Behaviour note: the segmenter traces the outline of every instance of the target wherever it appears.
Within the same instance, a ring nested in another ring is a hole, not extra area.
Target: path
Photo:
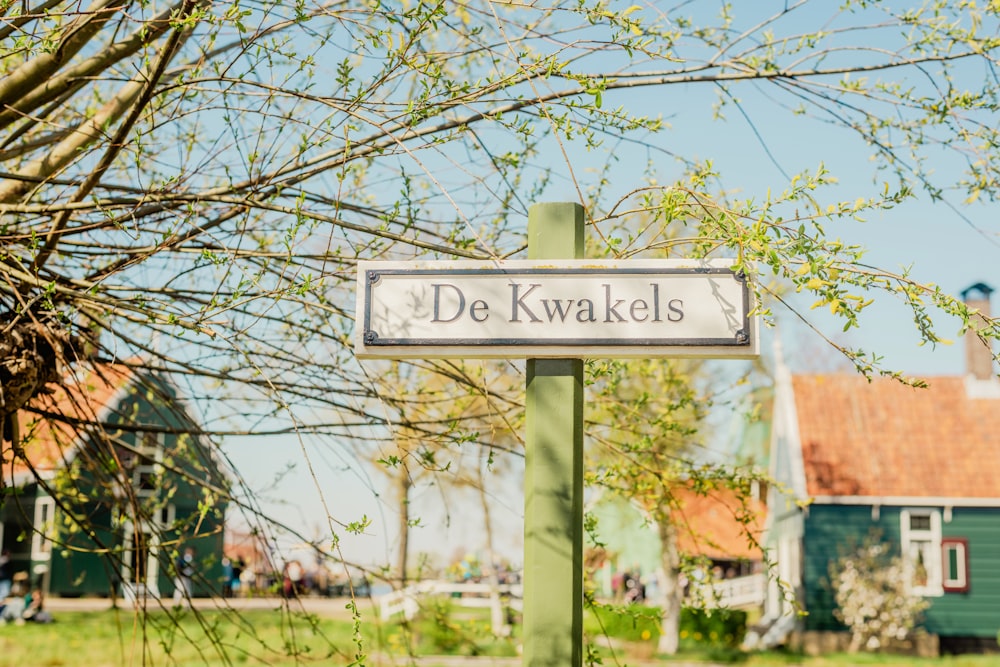
[[[309,597],[287,600],[278,597],[236,598],[195,598],[192,605],[199,609],[276,610],[285,605],[293,611],[303,611],[325,617],[346,620],[351,619],[351,611],[347,608],[350,598]],[[45,600],[45,608],[52,613],[75,611],[101,611],[110,609],[112,605],[111,599],[94,597],[70,598],[50,597]],[[375,604],[370,598],[358,598],[357,603],[363,619],[377,619]],[[160,608],[161,603],[167,607],[173,606],[170,599],[165,599],[160,602],[153,600],[148,601],[148,609],[153,610]],[[131,603],[119,598],[118,607],[125,612],[132,609]]]

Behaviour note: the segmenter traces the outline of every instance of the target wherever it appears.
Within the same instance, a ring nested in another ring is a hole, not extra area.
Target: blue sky
[[[321,492],[335,517],[355,520],[365,513],[373,522],[364,536],[352,536],[338,528],[345,558],[367,563],[392,562],[396,523],[391,499],[380,498],[382,479],[358,464],[352,453],[328,446],[308,446],[317,482],[305,469],[301,447],[293,438],[243,440],[229,449],[253,488],[263,489],[258,497],[275,513],[313,538],[329,534],[317,511]],[[970,284],[981,281],[1000,287],[999,253],[992,236],[986,237],[958,217],[946,206],[913,201],[862,223],[845,222],[842,236],[869,246],[872,263],[890,269],[912,265],[913,276],[940,284],[948,293],[957,294]],[[942,336],[956,338],[954,345],[921,346],[906,308],[888,303],[865,313],[860,328],[847,334],[828,329],[839,342],[884,354],[888,366],[912,375],[962,374],[964,361],[964,343],[955,336],[958,323],[942,327]],[[482,545],[481,518],[474,498],[447,497],[436,487],[422,487],[415,492],[414,505],[424,524],[413,529],[414,552],[431,551],[449,559],[460,552],[478,550]],[[837,355],[787,313],[776,312],[786,352],[786,360],[794,370],[828,370],[836,366]],[[522,549],[520,526],[522,506],[521,489],[516,481],[497,491],[493,505],[501,539],[501,553],[516,561]],[[975,212],[983,229],[989,229],[988,207],[980,205]],[[276,485],[271,480],[288,463],[295,467]],[[822,325],[829,325],[828,318],[820,311],[805,311]],[[764,329],[762,338],[766,354],[773,339],[773,331]],[[779,137],[772,146],[772,151],[793,150]],[[832,163],[838,149],[830,143],[823,158]]]
[[[716,95],[711,86],[686,86],[680,96],[685,103],[664,107],[671,127],[666,144],[677,154],[694,159],[711,159],[730,195],[737,198],[764,199],[768,191],[781,192],[792,174],[814,170],[822,163],[839,181],[836,186],[817,195],[821,201],[848,200],[877,195],[890,178],[876,171],[871,149],[852,132],[805,115],[794,115],[775,107],[764,89],[739,90],[745,114],[730,106],[725,112],[726,120],[708,120],[708,111]],[[1000,226],[995,205],[982,201],[962,207],[963,193],[946,192],[944,201],[933,202],[927,194],[920,192],[892,210],[868,213],[863,222],[845,218],[825,225],[827,235],[867,247],[866,263],[893,272],[907,271],[920,282],[937,284],[946,292],[956,296],[967,287],[980,281],[1000,289]],[[921,346],[909,312],[890,299],[879,298],[869,312],[862,314],[861,327],[844,334],[823,309],[808,311],[809,299],[804,313],[836,341],[882,354],[890,366],[911,374],[961,374],[964,359],[961,341],[957,340],[958,323],[942,319],[941,337],[954,339],[954,345]],[[623,146],[622,175],[615,185],[623,194],[641,180],[636,168],[651,158],[669,174],[669,159]],[[796,317],[775,307],[775,314],[783,329],[786,347],[791,346],[789,364],[804,370],[809,364],[796,361],[794,351],[797,343],[820,347],[819,341],[809,341]],[[932,167],[943,180],[957,181],[958,159],[941,151],[932,160]],[[641,99],[641,105],[655,111],[661,91]]]
[[[648,89],[606,95],[605,106],[625,102],[650,114],[661,114],[671,127],[658,141],[664,151],[651,151],[629,143],[606,142],[618,158],[606,199],[616,200],[643,184],[648,163],[653,162],[662,183],[679,174],[679,165],[667,152],[693,159],[712,159],[730,195],[762,199],[769,189],[776,192],[786,188],[790,175],[824,164],[841,183],[819,198],[852,200],[882,191],[882,183],[870,159],[871,149],[850,132],[805,116],[796,116],[776,105],[766,84],[739,90],[745,115],[735,107],[726,108],[727,121],[711,120],[711,109],[717,90],[709,85]],[[357,465],[353,453],[330,446],[306,445],[314,471],[306,471],[302,446],[292,438],[232,440],[226,449],[267,507],[309,536],[326,536],[328,529],[317,510],[321,493],[335,516],[346,521],[367,514],[373,522],[365,537],[348,536],[339,527],[345,558],[366,562],[391,562],[395,524],[391,502],[380,501],[381,480]],[[849,220],[828,223],[827,233],[867,247],[870,264],[895,272],[907,267],[918,281],[936,283],[953,296],[977,281],[1000,287],[1000,225],[994,204],[977,203],[959,213],[945,202],[934,203],[922,194],[892,210],[869,215],[865,223]],[[884,355],[888,367],[913,375],[962,374],[965,348],[957,336],[958,322],[942,322],[940,336],[955,339],[954,345],[920,346],[910,313],[896,303],[881,300],[862,316],[861,327],[844,335],[822,310],[810,311],[804,302],[804,313],[838,342]],[[481,544],[477,503],[445,498],[436,486],[418,489],[414,505],[427,524],[414,530],[414,551],[433,550],[447,557],[460,550],[476,550]],[[788,362],[794,371],[836,367],[836,356],[790,314],[775,308]],[[548,145],[535,160],[541,166],[555,168],[556,180],[546,194],[546,201],[576,200],[571,174],[584,183],[592,176],[587,168],[600,163],[605,154],[570,146],[571,161],[566,165],[556,145]],[[521,550],[519,529],[522,501],[517,483],[498,490],[494,505],[503,529],[503,553],[516,556]],[[959,164],[942,152],[933,165],[947,179]],[[276,482],[271,480],[290,463],[296,468]],[[770,347],[774,332],[764,330],[763,346]],[[947,202],[960,204],[961,194],[946,194]]]

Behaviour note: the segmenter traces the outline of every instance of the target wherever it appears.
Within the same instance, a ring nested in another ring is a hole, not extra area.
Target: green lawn
[[[409,653],[426,654],[516,656],[516,638],[494,642],[490,636],[488,620],[460,613],[432,616],[411,625],[380,624],[367,614],[357,637],[351,620],[324,618],[277,607],[273,610],[154,611],[141,618],[128,610],[88,612],[59,612],[53,624],[0,625],[0,667],[54,667],[84,665],[89,667],[131,665],[351,665],[360,650],[369,656],[365,665],[396,664]],[[394,656],[396,661],[379,661],[376,656]]]
[[[1000,663],[1000,656],[978,655],[949,656],[933,659],[877,654],[836,654],[819,657],[808,657],[770,652],[750,656],[733,664],[749,667],[790,667],[794,665],[805,667],[860,667],[869,665],[883,667],[994,667]]]
[[[76,612],[59,613],[55,623],[0,626],[0,664],[4,667],[51,667],[85,665],[89,667],[128,665],[239,665],[350,664],[357,649],[350,622],[315,618],[278,611],[206,612],[198,614],[188,610],[176,616],[167,612],[151,612],[144,619],[126,611]]]
[[[271,610],[184,612],[152,612],[143,619],[128,611],[60,612],[55,623],[0,626],[0,667],[27,667],[169,665],[351,665],[359,649],[350,620],[323,618],[277,609]],[[378,624],[367,616],[359,638],[369,666],[404,664],[411,645],[415,654],[427,656],[437,654],[507,656],[516,665],[518,637],[495,642],[489,637],[488,623],[476,613],[445,609],[409,626]],[[724,651],[686,647],[677,660],[756,667],[843,667],[865,665],[888,667],[989,667],[1000,663],[997,656],[961,656],[929,660],[883,655],[836,655],[814,658],[776,652],[750,655]],[[604,665],[624,664],[635,665],[652,653],[649,642],[620,642],[615,651],[617,662],[603,649]],[[420,665],[433,667],[433,660]]]

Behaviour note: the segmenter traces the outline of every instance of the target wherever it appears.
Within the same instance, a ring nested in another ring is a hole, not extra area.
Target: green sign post
[[[358,262],[356,349],[357,358],[523,358],[527,359],[524,551],[524,664],[528,667],[582,667],[583,654],[583,357],[635,358],[700,357],[754,358],[759,354],[756,318],[752,317],[752,294],[743,275],[732,270],[731,260],[588,260],[584,258],[584,210],[577,203],[541,203],[530,207],[528,223],[528,260],[477,262]]]
[[[527,359],[524,551],[524,631],[523,654],[526,667],[578,667],[582,665],[583,617],[583,359]],[[584,213],[581,205],[573,203],[545,203],[535,205],[529,210],[528,231],[528,259],[563,259],[582,258],[584,246]]]

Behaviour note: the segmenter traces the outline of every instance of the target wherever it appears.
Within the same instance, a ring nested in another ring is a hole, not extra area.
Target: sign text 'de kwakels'
[[[360,357],[454,357],[487,358],[546,357],[622,357],[693,356],[755,357],[758,350],[756,323],[751,314],[752,293],[743,276],[732,271],[728,261],[635,260],[602,262],[593,260],[521,261],[496,262],[359,262],[356,350]]]

